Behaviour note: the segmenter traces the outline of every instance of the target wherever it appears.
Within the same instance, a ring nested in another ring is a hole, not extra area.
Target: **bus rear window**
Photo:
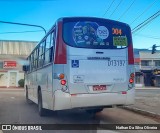
[[[69,21],[65,22],[64,20],[63,27],[63,38],[65,43],[73,47],[85,48],[102,49],[111,49],[124,48],[128,46],[129,44],[130,39],[130,35],[128,26],[122,26],[117,22],[119,24],[115,24],[110,22],[109,23],[104,21]]]

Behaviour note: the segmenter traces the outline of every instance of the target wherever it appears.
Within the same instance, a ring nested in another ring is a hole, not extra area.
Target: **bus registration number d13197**
[[[107,65],[110,66],[125,66],[126,61],[124,60],[108,60],[108,61]]]
[[[93,87],[93,91],[102,91],[107,90],[106,85],[94,85]]]

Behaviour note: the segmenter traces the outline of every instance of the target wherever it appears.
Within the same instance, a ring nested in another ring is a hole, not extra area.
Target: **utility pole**
[[[43,29],[43,30],[45,33],[46,35],[46,31],[44,27],[38,25],[28,24],[22,23],[10,22],[4,21],[0,21],[0,23],[12,24],[17,25],[29,26],[34,27],[38,27],[42,29]]]

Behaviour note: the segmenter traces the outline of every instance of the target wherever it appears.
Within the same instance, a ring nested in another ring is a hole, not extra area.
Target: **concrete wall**
[[[22,70],[22,64],[23,66],[27,57],[31,52],[37,44],[39,42],[29,41],[18,41],[4,40],[0,40],[0,87],[8,87],[12,86],[17,87],[19,86],[18,82],[20,79],[24,79],[24,72]],[[3,65],[4,61],[16,61],[16,67],[12,68],[3,68]]]
[[[33,49],[37,44],[37,42],[34,42],[30,41],[32,42],[26,41],[8,41],[10,40],[6,41],[8,40],[3,41],[5,40],[0,40],[0,54],[15,55],[29,55]]]
[[[160,52],[157,52],[153,54],[151,54],[151,51],[145,51],[147,52],[143,51],[138,53],[140,54],[140,59],[143,60],[151,60],[155,59],[153,60],[160,59]]]

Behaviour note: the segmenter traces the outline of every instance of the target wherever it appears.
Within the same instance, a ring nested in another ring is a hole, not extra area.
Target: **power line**
[[[135,33],[136,32],[146,25],[152,21],[160,15],[160,10],[147,19],[134,28],[132,29],[132,33]]]
[[[117,19],[119,20],[125,15],[135,2],[135,0],[133,0],[129,7],[124,11],[124,13]]]
[[[0,32],[0,34],[6,34],[19,33],[23,33],[36,32],[42,32],[44,30],[37,30],[35,31],[26,31],[14,32]]]
[[[148,6],[141,14],[132,21],[130,25],[132,24],[139,18],[148,10],[155,4],[157,0],[156,0]]]
[[[112,2],[106,11],[103,16],[104,17],[109,10],[113,4],[115,0],[112,1]]]
[[[135,34],[139,34],[149,26],[153,21],[153,20],[148,24],[144,25],[143,27],[138,30],[137,30]],[[134,36],[134,33],[133,34]]]
[[[114,11],[113,11],[109,17],[110,18],[118,8],[122,2],[124,0],[121,0],[118,4]]]

